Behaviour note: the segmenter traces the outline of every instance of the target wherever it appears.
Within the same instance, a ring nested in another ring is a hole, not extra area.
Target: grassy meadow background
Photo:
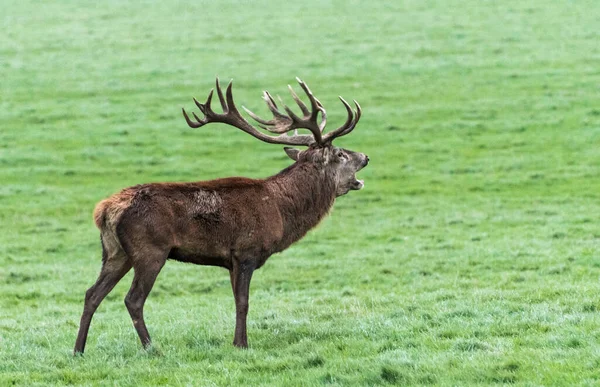
[[[399,2],[301,1],[283,4],[249,1],[143,2],[7,1],[0,15],[0,385],[378,385],[598,385],[600,381],[600,228],[600,3],[595,1],[403,1]],[[249,350],[233,349],[234,305],[226,270],[169,262],[160,274],[144,313],[155,347],[143,352],[122,300],[132,280],[131,271],[101,305],[92,322],[85,356],[71,357],[86,289],[95,282],[101,261],[99,234],[90,217],[95,203],[122,188],[143,182],[200,180],[229,176],[267,177],[290,164],[280,146],[264,144],[235,129],[217,125],[192,131],[184,122],[179,108],[193,109],[192,95],[204,100],[217,74],[225,81],[233,77],[237,102],[266,115],[260,95],[264,88],[289,100],[286,87],[297,75],[306,81],[328,110],[330,130],[346,118],[337,96],[358,100],[365,111],[359,127],[336,145],[369,154],[372,163],[359,174],[367,186],[338,200],[330,217],[294,247],[272,258],[255,274],[250,291]]]

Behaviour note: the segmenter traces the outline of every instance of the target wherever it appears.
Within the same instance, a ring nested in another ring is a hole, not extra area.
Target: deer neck
[[[271,191],[282,218],[284,229],[284,239],[292,243],[304,236],[310,229],[314,227],[327,215],[335,200],[335,181],[322,170],[311,164],[298,162],[266,180]]]

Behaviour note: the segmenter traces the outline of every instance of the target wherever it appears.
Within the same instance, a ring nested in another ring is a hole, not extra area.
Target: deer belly
[[[201,265],[217,266],[226,268],[230,268],[231,264],[229,257],[218,254],[212,254],[215,252],[198,252],[191,250],[187,250],[179,248],[173,248],[170,252],[168,258],[171,259],[182,262],[191,263]]]

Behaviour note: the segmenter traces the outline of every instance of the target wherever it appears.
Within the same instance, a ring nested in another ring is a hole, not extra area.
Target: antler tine
[[[219,99],[223,112],[227,112],[227,105],[220,86],[220,82],[218,76],[216,78],[216,86],[217,92]],[[212,96],[212,89],[211,91],[211,98]],[[232,81],[231,79],[230,83],[230,85]]]
[[[346,122],[341,126],[345,128],[346,128],[350,126],[354,119],[354,113],[351,107],[343,97],[339,96],[339,98],[343,104],[346,109],[347,113],[347,118]]]
[[[288,120],[289,118],[280,112],[278,107],[273,98],[268,91],[264,91],[264,95],[263,97],[267,105],[274,116],[276,118],[285,119],[283,120]],[[273,122],[273,123],[268,125],[275,125],[275,119],[269,120]],[[280,100],[281,102],[281,98],[279,98]]]
[[[313,94],[309,88],[307,84],[298,77],[296,79],[300,85],[307,95],[311,103],[312,111],[311,119],[316,122],[317,118],[319,112],[321,112],[322,118],[321,122],[318,126],[321,133],[322,133],[326,125],[327,119],[327,115],[323,105]]]
[[[289,123],[293,122],[289,117],[281,113],[278,108],[276,103],[273,98],[268,91],[263,91],[263,99],[271,112],[273,116],[273,119],[267,120],[261,118],[247,108],[243,106],[243,109],[256,121],[261,124],[260,127],[271,132],[280,134],[290,130],[285,126],[280,125],[282,122]]]
[[[306,83],[297,77],[296,79],[299,83],[302,89],[304,90],[308,97],[311,103],[312,112],[311,117],[312,119],[316,120],[317,116],[319,112],[324,112],[325,110],[322,104],[313,94]]]
[[[284,109],[288,115],[289,118],[294,122],[300,122],[301,119],[285,104],[284,104],[282,99],[278,95],[278,98],[282,104]]]
[[[340,96],[340,99],[347,111],[348,116],[346,122],[341,126],[335,130],[326,134],[323,138],[324,143],[333,141],[334,138],[340,137],[349,133],[354,129],[359,120],[361,116],[361,108],[356,100],[353,101],[356,106],[356,111],[353,111],[350,105]]]
[[[308,109],[304,103],[303,102],[297,95],[291,86],[291,85],[288,84],[288,88],[293,98],[302,111],[303,114],[305,115],[309,115],[310,113]]]
[[[182,112],[185,119],[189,127],[190,126],[192,128],[198,128],[204,125],[203,124],[199,119],[199,122],[195,122],[191,121],[184,108],[182,108]]]
[[[276,103],[273,98],[267,90],[263,91],[263,99],[264,99],[271,110],[279,114],[278,108]]]
[[[322,104],[318,98],[314,97],[318,105],[321,109],[322,120],[320,125],[319,126],[321,132],[323,132],[324,129],[326,125],[327,119],[327,114]]]
[[[311,102],[312,112],[311,116],[317,117],[316,116],[318,112],[322,107],[317,101],[316,99],[309,88],[306,83],[299,78],[297,77],[296,79],[298,82],[300,86],[305,92],[309,98],[310,102]]]
[[[353,100],[354,103],[356,107],[355,115],[355,119],[353,123],[346,129],[338,135],[338,137],[343,136],[351,132],[356,126],[361,117],[362,112],[361,107],[357,101]]]
[[[288,86],[293,98],[303,112],[303,117],[298,116],[286,105],[282,103],[285,111],[287,115],[282,114],[279,110],[273,98],[269,93],[265,91],[263,97],[269,109],[273,115],[272,120],[266,120],[261,118],[249,110],[244,108],[252,118],[262,125],[263,128],[271,132],[283,134],[284,133],[294,131],[295,136],[298,129],[308,129],[312,134],[316,142],[320,144],[322,140],[321,134],[326,122],[326,114],[322,104],[314,97],[306,84],[298,78],[297,79],[300,85],[307,95],[311,103],[312,111],[309,110],[289,85]],[[322,116],[322,120],[320,124],[317,122],[319,111]]]
[[[200,123],[204,124],[204,120],[199,118],[193,111],[192,114],[194,117],[198,122],[199,123]]]
[[[224,95],[217,77],[216,84],[217,94],[224,113],[217,113],[212,110],[211,103],[214,89],[210,91],[206,102],[202,104],[195,99],[193,100],[204,115],[204,118],[200,118],[194,113],[192,113],[197,122],[195,122],[190,119],[186,111],[182,107],[182,112],[188,125],[193,128],[198,128],[209,123],[214,122],[224,123],[235,127],[245,132],[262,141],[269,143],[289,145],[300,145],[309,146],[315,143],[315,137],[310,135],[297,135],[289,136],[284,133],[295,129],[291,118],[279,112],[273,99],[268,92],[264,92],[264,98],[274,115],[274,119],[267,121],[261,119],[244,107],[245,110],[266,129],[273,132],[278,129],[277,126],[281,125],[282,121],[285,121],[287,130],[280,132],[281,134],[277,136],[266,135],[255,128],[242,117],[234,102],[232,91],[232,80],[228,85]]]
[[[239,117],[239,113],[235,104],[233,100],[232,92],[232,88],[233,80],[231,80],[228,85],[226,91],[226,105],[224,109],[225,114],[226,113],[236,113]]]
[[[192,98],[194,102],[199,109],[206,117],[205,119],[199,118],[193,111],[192,113],[193,117],[198,121],[196,122],[191,121],[185,110],[182,107],[182,111],[185,119],[189,126],[193,128],[198,128],[204,125],[209,122],[207,118],[212,115],[215,114],[211,108],[211,102],[214,90],[215,89],[211,89],[207,98],[206,102],[203,104],[199,102],[196,98]]]
[[[196,98],[192,98],[197,106],[202,112],[205,115],[207,111],[211,111],[211,102],[213,94],[214,89],[211,89],[207,98],[206,102],[203,104],[199,103]]]
[[[319,126],[320,132],[322,133],[326,125],[327,119],[327,115],[325,109],[322,109],[321,111],[322,119],[321,123]]]
[[[265,120],[261,118],[251,111],[244,106],[241,107],[256,121],[261,124],[263,124],[260,126],[263,127],[262,125],[269,125],[269,123],[273,120]]]
[[[361,107],[356,100],[353,100],[354,103],[356,107],[355,114],[355,119],[351,125],[346,129],[338,135],[338,137],[343,136],[351,132],[355,128],[361,117],[362,112]]]

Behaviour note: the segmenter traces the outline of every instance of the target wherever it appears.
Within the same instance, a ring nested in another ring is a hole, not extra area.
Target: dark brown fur
[[[299,81],[311,101],[312,113],[295,97],[305,116],[283,119],[281,113],[277,112],[278,121],[263,123],[276,127],[272,131],[281,133],[300,128],[309,128],[315,136],[295,135],[265,136],[249,125],[239,114],[233,102],[230,83],[225,101],[217,81],[217,91],[224,113],[219,115],[210,109],[211,92],[206,104],[196,103],[207,117],[194,123],[183,113],[189,125],[196,128],[211,122],[223,122],[237,127],[266,142],[310,146],[305,152],[286,147],[286,154],[297,162],[270,178],[259,180],[237,177],[190,183],[163,183],[143,184],[125,189],[98,204],[94,211],[94,221],[100,230],[103,251],[102,268],[96,283],[87,291],[74,353],[83,353],[92,316],[101,302],[125,274],[133,267],[134,278],[125,303],[142,344],[148,347],[150,339],[143,317],[143,307],[158,275],[167,259],[203,265],[219,266],[229,270],[236,307],[236,322],[234,345],[247,348],[246,320],[248,309],[249,285],[254,271],[262,266],[271,255],[282,251],[300,239],[328,213],[336,197],[363,188],[363,182],[356,179],[355,173],[368,164],[368,157],[364,154],[333,147],[330,142],[336,137],[348,134],[360,119],[360,107],[356,102],[357,110],[354,116],[344,100],[350,118],[343,126],[321,137],[321,132],[324,125],[324,110],[305,84]],[[317,109],[323,114],[322,124],[317,124]]]
[[[94,221],[101,231],[104,261],[98,282],[86,293],[85,309],[75,351],[83,352],[90,320],[99,303],[130,268],[134,268],[135,274],[132,286],[126,298],[126,304],[143,344],[148,345],[150,340],[142,315],[143,304],[159,272],[167,259],[198,264],[224,267],[231,272],[234,293],[237,285],[244,288],[244,292],[236,292],[236,304],[247,311],[248,286],[252,271],[261,267],[272,254],[282,251],[301,238],[328,213],[336,198],[336,182],[313,164],[298,162],[274,176],[263,180],[256,180],[238,177],[191,183],[161,183],[145,184],[127,188],[97,204],[94,213]],[[235,345],[247,346],[245,320],[236,330]],[[238,275],[249,280],[235,280]]]

